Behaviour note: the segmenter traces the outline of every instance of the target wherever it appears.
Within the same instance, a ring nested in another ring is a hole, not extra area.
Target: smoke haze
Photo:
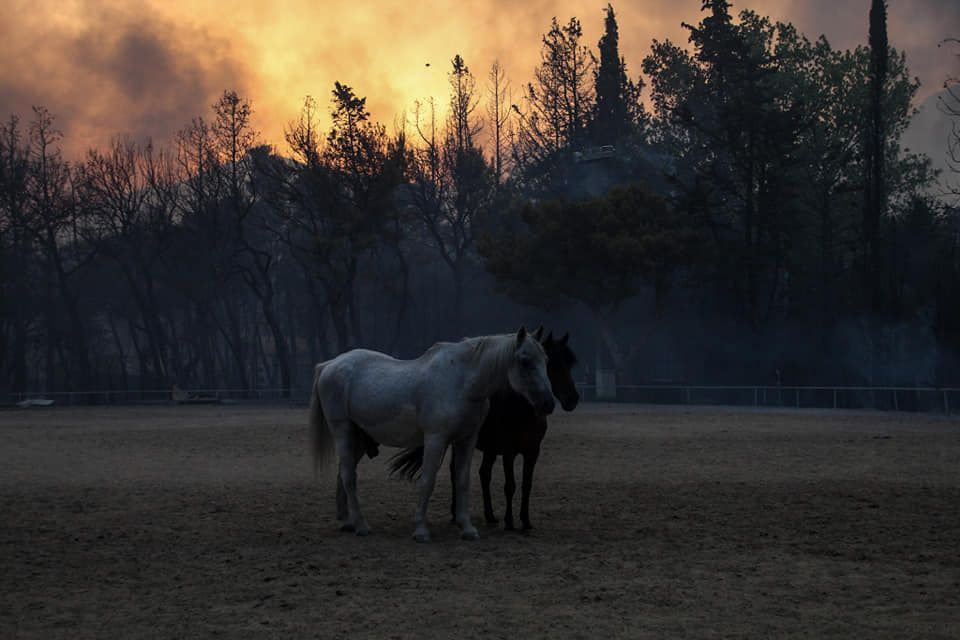
[[[494,2],[427,0],[418,3],[333,0],[322,3],[295,0],[225,3],[210,0],[130,3],[103,0],[41,1],[9,0],[0,27],[0,55],[6,63],[0,73],[0,117],[15,113],[27,118],[31,105],[45,105],[57,116],[67,156],[76,157],[92,146],[104,146],[116,133],[165,140],[197,115],[205,115],[223,89],[235,89],[254,103],[256,125],[265,141],[281,145],[284,125],[295,118],[305,95],[314,95],[324,107],[334,80],[353,86],[377,119],[389,125],[416,101],[433,95],[442,101],[447,94],[446,74],[451,56],[460,52],[482,84],[492,61],[500,59],[517,93],[538,61],[541,38],[554,15],[563,23],[575,14],[584,26],[584,42],[593,48],[601,34],[603,2],[594,6],[572,1]],[[890,43],[907,52],[911,71],[924,82],[918,101],[936,92],[956,62],[949,50],[936,48],[943,38],[960,35],[960,4],[954,0],[893,0],[889,9]],[[748,7],[779,20],[791,21],[811,39],[824,32],[835,47],[849,48],[866,42],[868,2],[848,0],[757,0],[748,4],[734,2],[733,11]],[[641,61],[654,38],[687,43],[681,23],[699,20],[700,0],[615,3],[620,29],[621,49],[632,75],[639,75]]]

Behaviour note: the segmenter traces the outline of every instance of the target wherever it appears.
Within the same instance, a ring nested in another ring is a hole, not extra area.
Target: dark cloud
[[[165,141],[194,117],[206,114],[220,92],[228,87],[243,92],[251,85],[245,67],[235,52],[234,44],[202,30],[172,23],[142,7],[135,10],[112,7],[96,2],[82,3],[82,13],[71,19],[52,20],[37,4],[16,1],[0,27],[0,59],[25,61],[18,65],[6,64],[0,74],[0,113],[29,117],[30,105],[45,105],[57,118],[58,127],[65,133],[63,145],[68,156],[77,157],[91,146],[104,146],[117,133]]]

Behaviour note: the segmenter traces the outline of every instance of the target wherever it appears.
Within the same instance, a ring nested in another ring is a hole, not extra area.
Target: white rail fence
[[[54,405],[152,404],[180,404],[262,402],[284,401],[289,399],[302,400],[307,396],[305,390],[272,388],[254,389],[236,389],[226,388],[206,389],[202,388],[175,390],[168,389],[118,390],[98,390],[13,393],[7,395],[7,404],[14,405],[21,403],[41,404],[44,400],[53,401]]]
[[[613,397],[597,397],[596,386],[591,384],[577,384],[584,400],[674,405],[713,405],[802,408],[867,409],[955,414],[960,408],[960,387],[941,388],[925,387],[809,386],[641,385],[618,384]],[[62,405],[248,403],[283,402],[303,403],[308,400],[308,388],[223,389],[185,389],[174,394],[172,389],[39,392],[8,394],[5,403],[0,399],[0,405],[15,406],[19,403],[39,405],[49,404]]]
[[[952,413],[960,409],[960,388],[841,386],[788,386],[658,385],[617,385],[614,398],[597,398],[595,385],[583,384],[577,385],[586,400],[601,400],[655,404],[700,405],[721,405],[767,407],[866,409]]]

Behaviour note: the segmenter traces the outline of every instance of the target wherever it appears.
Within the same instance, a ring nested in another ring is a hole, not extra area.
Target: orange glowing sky
[[[538,60],[540,38],[554,15],[563,21],[575,15],[584,23],[584,42],[594,48],[600,35],[605,2],[430,0],[416,2],[340,0],[213,1],[3,0],[5,17],[0,23],[0,118],[16,113],[27,119],[30,105],[44,104],[57,116],[66,155],[76,157],[91,146],[102,146],[116,133],[165,140],[197,115],[208,115],[210,105],[225,88],[235,89],[253,102],[256,126],[263,140],[282,147],[284,125],[295,118],[305,95],[312,94],[325,106],[334,81],[344,82],[366,97],[373,116],[389,126],[417,100],[432,96],[445,100],[450,57],[460,52],[483,86],[491,63],[499,58],[515,88],[528,81]],[[942,38],[960,36],[960,2],[956,0],[889,0],[890,44],[906,51],[912,72],[922,80],[921,97],[937,91],[954,65],[953,53],[936,46]],[[866,41],[868,0],[755,0],[748,4],[734,1],[734,11],[750,7],[775,19],[792,21],[811,38],[824,32],[834,45],[845,49]],[[620,27],[621,47],[631,75],[636,76],[653,37],[687,44],[681,21],[699,21],[701,0],[633,0],[614,3]]]

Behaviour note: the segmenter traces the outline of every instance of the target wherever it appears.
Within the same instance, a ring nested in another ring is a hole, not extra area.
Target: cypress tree
[[[626,77],[618,48],[618,28],[613,7],[608,4],[606,10],[605,31],[599,42],[599,66],[595,77],[596,97],[596,110],[593,123],[594,134],[593,139],[596,144],[613,144],[625,132],[627,117],[627,110],[623,93]]]
[[[881,306],[881,284],[879,276],[879,229],[886,207],[886,198],[884,180],[884,152],[886,144],[886,136],[883,119],[883,94],[888,71],[888,47],[885,0],[872,0],[869,19],[870,72],[869,81],[869,97],[865,146],[865,178],[863,227],[866,255],[867,278],[870,286],[872,311],[877,312]]]
[[[642,108],[639,101],[641,86],[628,78],[625,62],[619,52],[619,38],[616,17],[613,7],[608,3],[606,10],[604,34],[598,42],[599,56],[599,64],[594,76],[596,101],[591,126],[591,141],[598,145],[617,145],[630,135],[642,117]]]
[[[871,315],[869,321],[869,331],[871,347],[871,381],[876,385],[879,381],[879,365],[882,358],[881,349],[880,320],[879,316],[883,310],[883,277],[881,273],[880,244],[880,227],[885,208],[884,162],[885,138],[882,108],[885,82],[888,70],[888,44],[886,24],[886,0],[872,0],[869,16],[869,45],[870,51],[869,94],[867,107],[864,152],[864,175],[863,222],[864,252],[863,262],[864,274],[864,290],[869,292]]]

